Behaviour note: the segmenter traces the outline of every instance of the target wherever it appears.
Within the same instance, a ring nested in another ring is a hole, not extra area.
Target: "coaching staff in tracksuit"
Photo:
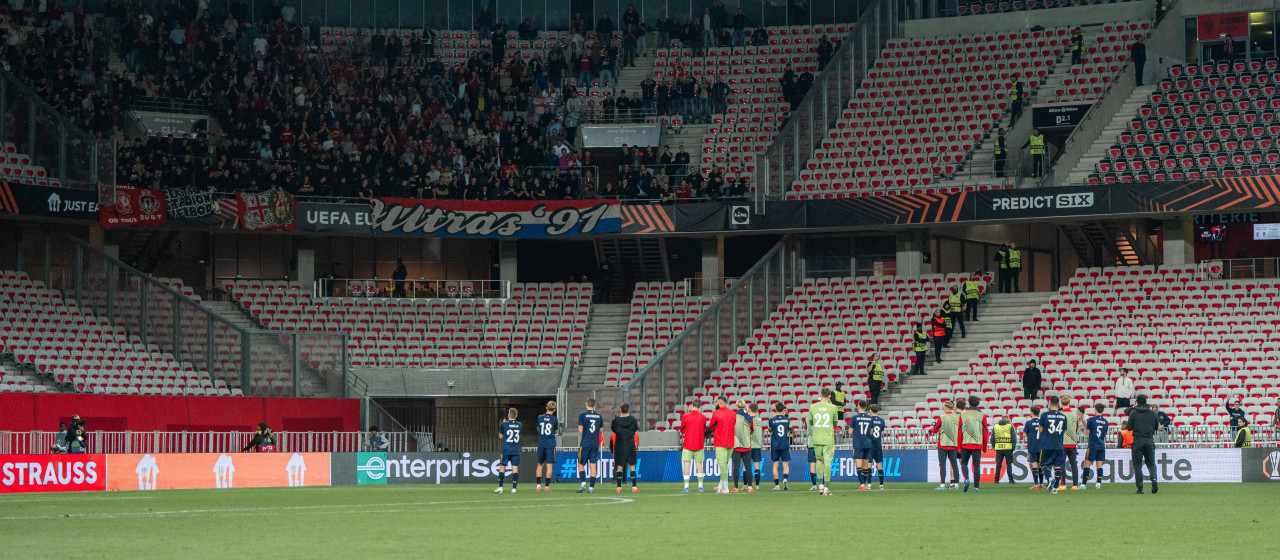
[[[1136,397],[1137,405],[1129,414],[1129,424],[1133,432],[1133,441],[1131,451],[1131,461],[1137,487],[1136,494],[1143,494],[1142,464],[1146,465],[1150,473],[1152,493],[1158,493],[1158,481],[1155,460],[1155,445],[1154,438],[1159,426],[1157,414],[1147,403],[1147,395],[1140,394]]]

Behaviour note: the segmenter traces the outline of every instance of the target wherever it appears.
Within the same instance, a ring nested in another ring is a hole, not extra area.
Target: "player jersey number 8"
[[[832,426],[832,419],[830,414],[819,413],[814,415],[814,428],[828,428]]]
[[[878,439],[880,436],[881,430],[880,426],[876,426],[871,429],[872,437]],[[866,431],[864,427],[864,432]]]

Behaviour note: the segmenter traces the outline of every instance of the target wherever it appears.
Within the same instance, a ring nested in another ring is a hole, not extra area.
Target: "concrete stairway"
[[[623,90],[630,98],[631,94],[641,92],[641,84],[645,79],[653,76],[655,67],[656,57],[647,56],[635,58],[635,66],[619,68],[614,88],[615,95],[620,95]]]
[[[241,328],[246,329],[262,329],[263,327],[258,321],[251,316],[247,314],[239,304],[233,302],[223,301],[202,301],[203,305],[221,317]]]
[[[608,370],[608,361],[611,350],[623,347],[630,316],[630,304],[593,304],[582,356],[576,368],[572,385],[578,387],[603,387]]]
[[[1038,292],[1034,293],[994,294],[988,296],[978,312],[978,322],[966,322],[967,338],[960,338],[957,332],[950,346],[942,352],[942,364],[935,364],[932,360],[932,347],[930,351],[930,359],[926,364],[926,375],[909,377],[889,394],[880,398],[885,409],[890,412],[916,410],[918,402],[924,402],[927,394],[936,391],[939,384],[948,383],[950,377],[992,344],[1008,338],[1019,329],[1022,323],[1030,320],[1056,292]]]
[[[696,170],[701,164],[702,146],[711,124],[693,124],[684,122],[679,133],[672,133],[669,129],[664,129],[660,143],[670,146],[672,155],[678,153],[678,147],[682,144],[690,155],[691,164]]]
[[[974,186],[1012,185],[1016,182],[1018,153],[1030,134],[1031,105],[1052,98],[1055,86],[1060,87],[1064,77],[1070,75],[1070,58],[1069,51],[1056,61],[1038,87],[1029,91],[1031,98],[1023,108],[1022,117],[1017,124],[1016,131],[1009,112],[1004,112],[979,144],[963,163],[964,167],[956,172],[953,176],[936,178],[931,186],[939,188]],[[1005,178],[996,177],[994,169],[994,141],[997,131],[1002,128],[1006,131],[1007,165]],[[1007,95],[1008,82],[1001,82],[995,94]]]
[[[1089,175],[1095,171],[1097,163],[1106,156],[1106,152],[1117,140],[1119,134],[1128,129],[1130,120],[1138,115],[1138,111],[1157,87],[1153,85],[1135,88],[1118,111],[1112,117],[1111,121],[1070,171],[1065,184],[1074,185],[1085,185]]]

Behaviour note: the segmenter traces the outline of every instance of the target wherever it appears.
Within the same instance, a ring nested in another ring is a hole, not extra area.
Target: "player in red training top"
[[[707,418],[701,411],[692,408],[681,417],[682,453],[682,458],[684,481],[683,492],[688,492],[690,483],[695,471],[698,481],[698,492],[704,492],[703,484],[705,475],[705,455],[704,450],[707,425]]]

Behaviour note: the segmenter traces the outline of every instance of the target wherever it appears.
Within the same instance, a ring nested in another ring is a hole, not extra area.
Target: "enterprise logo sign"
[[[379,452],[356,453],[356,481],[358,485],[412,484],[438,484],[471,481],[478,482],[498,475],[502,467],[497,455],[476,457],[470,453],[454,454],[419,453],[399,453],[390,455]]]
[[[1011,196],[992,199],[992,211],[1043,210],[1089,208],[1095,205],[1094,193],[1070,193],[1066,194],[1029,196]]]
[[[357,484],[386,484],[386,463],[383,453],[359,453],[357,459]]]

